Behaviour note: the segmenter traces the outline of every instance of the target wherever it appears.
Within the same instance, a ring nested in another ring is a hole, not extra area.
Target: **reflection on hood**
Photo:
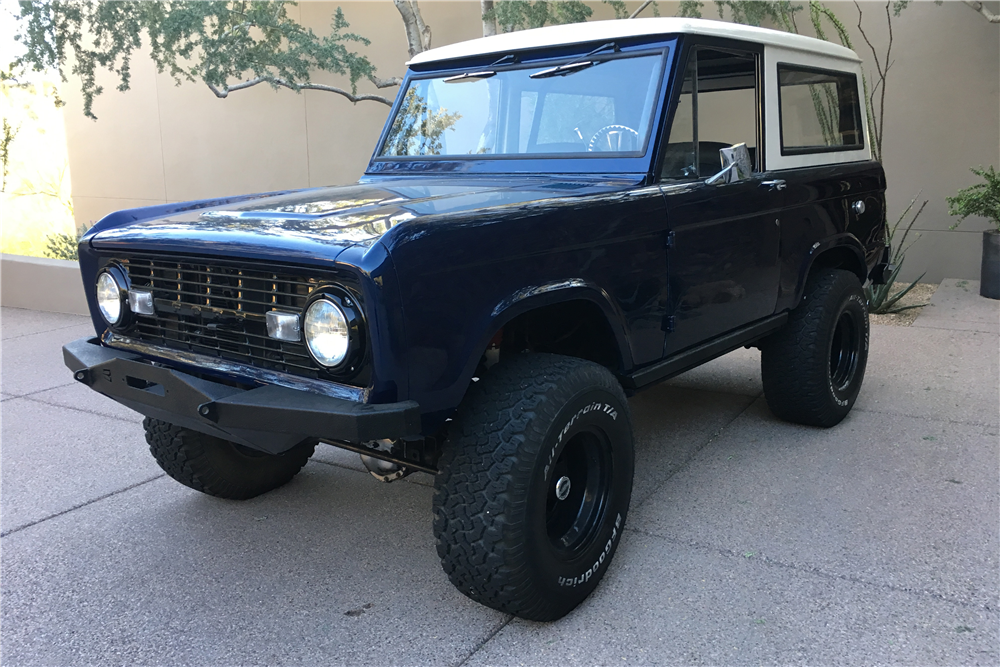
[[[227,204],[210,209],[180,211],[163,217],[137,221],[98,232],[92,241],[95,247],[144,247],[176,252],[209,252],[213,254],[250,251],[255,254],[301,256],[333,258],[331,247],[343,249],[356,245],[369,247],[395,227],[412,219],[460,222],[495,219],[484,210],[526,213],[538,204],[574,203],[574,197],[613,193],[634,184],[620,179],[590,178],[564,179],[544,176],[495,179],[405,177],[339,187],[316,188]]]

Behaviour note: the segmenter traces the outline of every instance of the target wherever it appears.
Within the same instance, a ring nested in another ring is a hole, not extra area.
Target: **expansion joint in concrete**
[[[473,649],[470,653],[463,658],[460,662],[456,663],[453,667],[462,667],[477,653],[514,619],[514,615],[507,615],[504,620],[495,626]]]
[[[9,530],[0,533],[0,538],[8,536],[12,534],[61,516],[82,508],[129,491],[166,476],[162,473],[152,477],[125,487],[100,496],[47,516],[15,527]]]
[[[631,528],[629,532],[702,551],[711,552],[726,558],[736,558],[763,566],[788,570],[800,574],[810,574],[827,580],[842,581],[866,587],[904,594],[919,598],[929,598],[964,608],[982,610],[993,613],[1000,611],[996,603],[980,603],[959,599],[930,590],[921,590],[873,581],[852,575],[833,573],[815,567],[793,563],[762,556],[749,558],[743,553],[720,547],[708,545],[691,540],[684,540],[646,530]]]

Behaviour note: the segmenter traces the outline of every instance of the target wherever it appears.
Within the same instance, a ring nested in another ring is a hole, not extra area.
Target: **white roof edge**
[[[670,17],[611,20],[559,25],[508,33],[456,43],[428,50],[414,56],[406,65],[423,64],[489,54],[502,54],[544,47],[631,37],[676,34],[693,34],[749,41],[789,49],[798,50],[860,63],[860,58],[851,49],[822,40],[786,32],[719,21]]]

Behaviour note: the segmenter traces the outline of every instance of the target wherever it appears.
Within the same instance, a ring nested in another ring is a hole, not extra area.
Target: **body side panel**
[[[799,302],[811,264],[822,251],[838,246],[845,246],[860,254],[860,258],[869,271],[878,262],[885,244],[885,179],[881,164],[869,162],[792,169],[773,172],[771,177],[786,181],[785,208],[782,214],[781,237],[781,272],[777,311],[792,308]],[[856,200],[865,203],[864,213],[858,214],[851,207]]]

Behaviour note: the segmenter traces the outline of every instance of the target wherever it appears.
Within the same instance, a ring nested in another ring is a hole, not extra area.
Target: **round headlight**
[[[104,319],[111,325],[117,324],[121,319],[123,306],[122,301],[123,288],[109,271],[104,271],[98,276],[96,291],[99,308]]]
[[[304,329],[305,339],[309,350],[317,362],[326,367],[336,366],[344,360],[349,350],[350,340],[348,321],[343,311],[333,302],[324,298],[314,301],[307,309],[304,320]]]

